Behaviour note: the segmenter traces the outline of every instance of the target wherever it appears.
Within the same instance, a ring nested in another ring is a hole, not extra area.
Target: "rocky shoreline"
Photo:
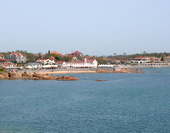
[[[79,80],[78,78],[70,76],[56,76],[50,75],[47,73],[37,73],[35,72],[31,73],[25,72],[21,73],[17,72],[3,72],[5,73],[0,73],[0,80],[9,80],[7,79],[12,80],[20,79],[27,80],[62,80],[66,81]],[[123,68],[125,69],[115,70],[117,71],[112,71],[100,69],[97,70],[96,73],[142,73],[141,69],[131,69]],[[54,73],[49,73],[52,74]]]
[[[100,69],[96,72],[98,73],[142,73],[142,70],[140,69],[135,69],[123,68],[123,69],[112,71]]]
[[[46,74],[39,74],[35,72],[33,74],[25,72],[23,73],[11,72],[7,72],[9,73],[0,73],[0,79],[3,80],[15,80],[19,79],[26,80],[59,80],[68,81],[79,80],[78,78],[70,76],[54,76]]]

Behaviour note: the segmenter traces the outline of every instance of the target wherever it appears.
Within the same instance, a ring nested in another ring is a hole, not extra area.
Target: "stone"
[[[0,80],[9,79],[9,77],[8,73],[0,73]]]
[[[100,79],[95,80],[98,81],[105,81],[107,80]]]
[[[21,79],[22,78],[22,74],[20,73],[12,72],[10,72],[8,73],[9,79]]]

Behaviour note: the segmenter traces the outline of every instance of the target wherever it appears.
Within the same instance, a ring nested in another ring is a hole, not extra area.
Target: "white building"
[[[37,63],[41,63],[43,65],[52,65],[56,64],[54,60],[46,59],[39,59],[35,62]]]
[[[98,64],[99,63],[95,60],[87,60],[86,58],[82,61],[68,62],[60,61],[59,60],[58,65],[65,68],[97,68]]]
[[[12,53],[8,55],[6,55],[6,59],[8,59],[12,61],[12,62],[21,63],[25,63],[27,60],[27,56],[24,54],[17,52],[13,52],[15,53]]]

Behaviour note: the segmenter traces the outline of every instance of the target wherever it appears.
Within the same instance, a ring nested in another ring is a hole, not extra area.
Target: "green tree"
[[[162,55],[161,60],[162,61],[164,61],[164,57]]]

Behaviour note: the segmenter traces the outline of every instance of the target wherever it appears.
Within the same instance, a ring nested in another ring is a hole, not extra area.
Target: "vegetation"
[[[7,71],[4,67],[0,66],[0,72],[6,72]]]

